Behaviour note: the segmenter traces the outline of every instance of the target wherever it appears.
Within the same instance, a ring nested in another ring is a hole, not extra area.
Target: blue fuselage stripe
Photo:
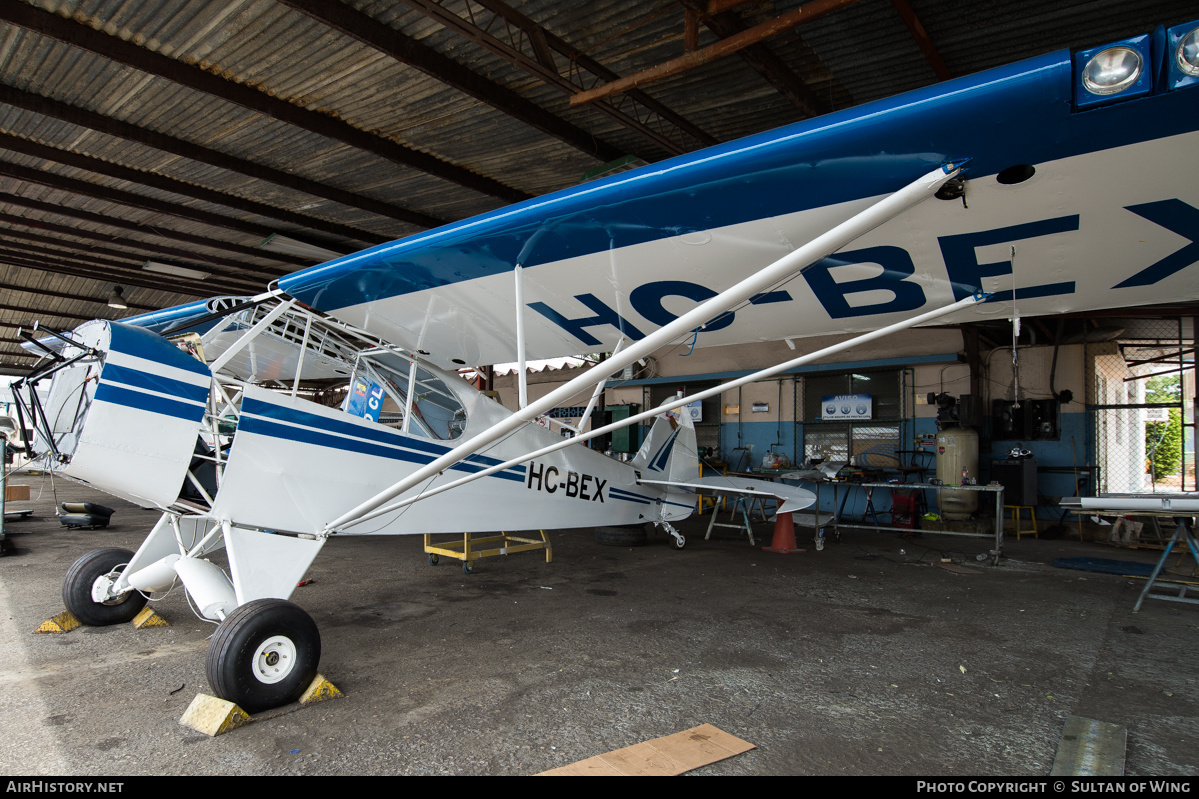
[[[209,387],[207,382],[203,385],[197,385],[109,362],[105,364],[101,376],[102,383],[119,383],[134,388],[139,388],[171,395],[195,402],[204,402],[208,399]]]
[[[399,441],[394,440],[378,443],[358,438],[350,438],[324,430],[275,422],[249,414],[244,407],[237,431],[320,446],[342,451],[355,452],[393,460],[397,460],[424,465],[434,461],[437,456],[408,448],[412,440],[406,437]],[[451,469],[468,473],[476,473],[486,469],[487,465],[465,461],[452,465]],[[523,469],[511,468],[489,476],[520,482],[524,481]],[[275,408],[279,407],[255,403],[260,407]]]
[[[94,397],[96,401],[104,402],[182,419],[198,423],[203,417],[205,407],[126,388],[109,383],[100,382]]]
[[[263,402],[253,398],[246,398],[241,412],[304,427],[313,428],[382,444],[402,447],[423,452],[433,456],[422,462],[428,462],[449,452],[451,448],[417,438],[401,434],[384,427],[368,427],[333,419],[299,410]],[[466,463],[473,464],[480,469],[501,464],[501,460],[476,454],[466,457]],[[523,468],[511,467],[504,472],[520,475],[519,479],[523,479]]]
[[[619,500],[633,502],[639,504],[652,504],[653,500],[650,498],[628,492],[618,488],[609,488],[609,498]]]

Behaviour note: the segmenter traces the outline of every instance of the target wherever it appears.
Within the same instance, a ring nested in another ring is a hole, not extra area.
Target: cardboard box
[[[30,498],[30,486],[26,485],[12,485],[10,484],[5,486],[5,501],[28,501]]]

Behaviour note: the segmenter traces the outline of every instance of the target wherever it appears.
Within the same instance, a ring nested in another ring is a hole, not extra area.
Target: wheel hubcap
[[[268,685],[282,681],[295,669],[298,660],[296,647],[290,638],[283,636],[272,636],[261,643],[256,650],[253,662],[253,674],[258,681]]]
[[[112,606],[121,604],[129,598],[131,592],[127,591],[114,596],[111,592],[113,585],[119,575],[119,571],[98,577],[94,582],[91,591],[92,598],[96,603]]]

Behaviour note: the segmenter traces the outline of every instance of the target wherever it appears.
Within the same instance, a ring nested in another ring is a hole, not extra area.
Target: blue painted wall
[[[1062,413],[1060,417],[1061,436],[1057,441],[1032,441],[982,440],[980,455],[981,480],[990,481],[990,460],[1006,458],[1011,448],[1031,449],[1040,467],[1057,467],[1066,471],[1058,473],[1038,473],[1038,493],[1044,497],[1074,496],[1075,478],[1073,467],[1087,462],[1086,449],[1088,438],[1086,413]],[[735,421],[721,424],[721,457],[734,467],[735,447],[752,444],[754,448],[748,464],[756,469],[772,444],[781,441],[781,446],[775,449],[795,458],[802,458],[803,426],[791,423]],[[910,449],[916,436],[937,433],[935,418],[905,419],[901,424],[901,440],[905,449]],[[860,518],[866,506],[865,492],[859,487],[843,484],[839,487],[838,502],[848,494],[843,507],[846,518]],[[1058,518],[1062,510],[1054,504],[1039,506],[1039,520],[1043,525]],[[823,511],[832,512],[834,499],[831,486],[826,485],[821,487],[819,507]],[[876,497],[875,507],[880,510],[890,509],[890,499],[884,491]],[[935,477],[935,459],[922,457],[921,462],[931,466],[924,479]],[[884,517],[883,523],[889,523],[889,517]],[[813,485],[804,484],[811,491]]]

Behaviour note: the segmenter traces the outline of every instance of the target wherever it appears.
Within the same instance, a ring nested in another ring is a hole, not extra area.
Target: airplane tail
[[[699,478],[699,460],[694,426],[686,408],[682,408],[677,411],[668,411],[657,417],[651,431],[632,462],[633,466],[641,472],[643,476],[675,482],[684,482]]]

